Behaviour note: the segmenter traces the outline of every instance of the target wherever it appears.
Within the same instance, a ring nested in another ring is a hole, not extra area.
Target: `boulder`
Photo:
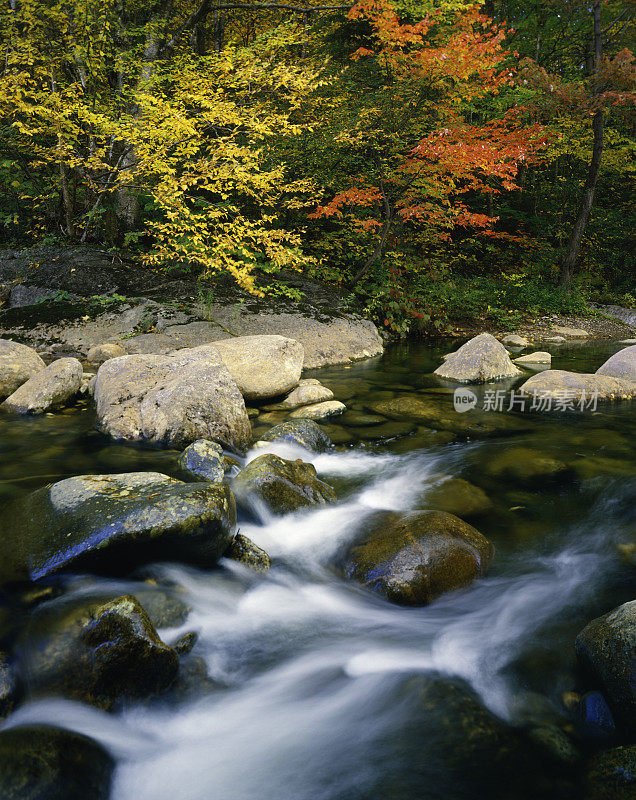
[[[60,611],[55,605],[43,608],[35,617],[28,630],[22,646],[22,670],[28,677],[28,691],[37,695],[53,693],[92,704],[107,711],[120,700],[152,696],[167,689],[175,680],[179,666],[178,653],[161,641],[146,612],[134,596],[120,596],[109,602],[91,601]]]
[[[596,374],[616,378],[623,380],[636,382],[636,344],[621,350],[609,358],[596,372]]]
[[[7,397],[15,392],[25,382],[45,368],[45,363],[33,349],[25,345],[5,339],[0,339],[0,399]]]
[[[483,333],[473,338],[447,357],[443,364],[435,370],[435,374],[442,378],[462,383],[481,383],[520,375],[521,371],[514,366],[505,347],[489,333]]]
[[[251,462],[232,480],[232,487],[238,503],[246,509],[251,509],[260,502],[275,514],[285,514],[311,505],[324,504],[335,501],[336,497],[333,488],[319,479],[313,465],[302,460],[290,461],[273,454],[264,454]]]
[[[190,352],[206,351],[210,346],[217,350],[245,399],[252,400],[263,400],[288,393],[297,385],[303,368],[304,350],[302,345],[293,339],[275,335],[245,336],[215,342],[214,344],[195,348]]]
[[[278,404],[278,407],[284,409],[294,409],[302,406],[306,406],[332,400],[334,396],[332,391],[313,379],[309,379],[300,381],[298,386]]]
[[[515,334],[510,334],[505,336],[502,340],[504,345],[508,345],[514,347],[526,347],[531,343],[528,339],[522,336]]]
[[[2,409],[9,412],[24,414],[40,414],[56,408],[66,403],[77,394],[82,383],[83,375],[83,369],[80,361],[75,358],[62,358],[55,361],[25,382],[2,403]]]
[[[576,717],[580,733],[583,737],[593,741],[601,742],[611,740],[616,735],[616,727],[612,713],[602,693],[598,691],[591,691],[584,694],[580,699],[576,707]]]
[[[244,535],[237,533],[225,554],[225,557],[243,564],[256,572],[265,572],[269,570],[271,565],[271,560],[267,553]]]
[[[329,437],[317,423],[308,419],[294,419],[282,423],[273,427],[268,431],[260,436],[260,442],[283,442],[299,446],[311,452],[322,453],[328,451],[332,445]]]
[[[13,664],[5,653],[0,652],[0,720],[9,715],[13,709],[16,703],[18,693],[16,676]]]
[[[88,351],[87,358],[88,363],[96,365],[100,365],[109,359],[123,356],[127,354],[127,351],[119,344],[111,342],[107,342],[93,347]]]
[[[376,517],[369,530],[350,549],[345,558],[345,570],[347,575],[393,602],[404,605],[426,605],[445,592],[469,585],[475,579],[483,575],[494,554],[494,547],[480,532],[453,514],[433,510],[413,512],[403,515],[392,512],[382,513]]]
[[[199,481],[222,483],[225,473],[225,466],[222,447],[215,442],[200,439],[188,446],[180,455],[177,463],[180,470],[190,478]]]
[[[565,337],[574,338],[589,338],[589,333],[583,329],[564,326],[554,325],[551,327],[555,334]]]
[[[523,365],[526,364],[532,365],[539,364],[551,364],[551,354],[548,352],[542,351],[538,351],[530,354],[524,355],[514,359],[515,363]]]
[[[591,621],[576,638],[575,647],[577,657],[582,667],[595,687],[601,689],[617,721],[630,736],[636,735],[636,600],[626,603],[607,614]]]
[[[54,727],[37,725],[26,725],[6,729],[0,732],[0,797],[4,800],[89,800],[108,800],[111,792],[111,777],[115,766],[112,757],[98,744],[84,735]]]
[[[554,482],[559,482],[571,478],[573,474],[572,470],[564,463],[543,453],[524,447],[505,448],[497,453],[480,467],[481,471],[498,482],[503,481],[508,481],[529,487],[536,487]]]
[[[591,759],[586,775],[583,800],[633,800],[636,795],[636,745],[625,745],[600,752]]]
[[[346,411],[346,407],[342,402],[335,400],[329,400],[329,401],[317,403],[312,405],[308,405],[290,412],[290,419],[304,418],[305,419],[324,419],[330,417],[339,415]]]
[[[529,378],[518,390],[523,393],[547,400],[558,401],[552,403],[552,408],[557,409],[564,403],[587,403],[595,397],[599,400],[609,400],[628,399],[636,396],[636,382],[598,374],[577,373],[560,370],[545,370]]]
[[[173,356],[147,355],[132,355],[111,359],[100,366],[94,386],[94,392],[99,426],[103,432],[118,440],[139,441],[180,448],[202,438],[215,440],[227,447],[239,451],[244,450],[250,440],[251,429],[243,399],[232,377],[214,349],[208,348],[203,352],[186,351]]]
[[[148,562],[158,560],[176,560],[206,567],[214,565],[230,544],[235,530],[235,506],[231,491],[225,484],[183,483],[159,473],[140,472],[116,475],[89,475],[73,477],[40,489],[15,502],[5,519],[3,535],[0,541],[0,579],[5,581],[28,578],[36,580],[62,572],[92,571],[108,574],[120,574]]]
[[[555,335],[553,336],[543,337],[543,341],[554,344],[561,344],[566,342],[565,336]]]
[[[462,518],[481,514],[492,508],[493,503],[482,489],[462,479],[451,477],[447,477],[427,490],[422,503],[427,509],[442,511],[457,515]]]

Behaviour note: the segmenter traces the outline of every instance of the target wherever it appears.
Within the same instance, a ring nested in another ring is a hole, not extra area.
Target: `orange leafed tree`
[[[349,11],[349,19],[368,26],[367,42],[350,55],[359,70],[367,69],[374,82],[373,99],[336,138],[346,150],[357,147],[364,156],[364,169],[311,214],[311,218],[330,217],[349,222],[374,236],[371,252],[354,275],[354,284],[380,260],[392,236],[407,226],[419,226],[425,239],[448,239],[453,227],[462,226],[493,236],[497,217],[471,212],[467,199],[478,192],[496,193],[517,188],[515,181],[519,165],[534,158],[547,139],[542,126],[525,124],[520,109],[502,109],[499,118],[485,120],[477,107],[481,99],[496,94],[515,81],[512,70],[504,65],[508,54],[503,45],[506,32],[473,7],[457,14],[450,24],[441,12],[431,13],[417,23],[402,23],[388,0],[362,0]]]

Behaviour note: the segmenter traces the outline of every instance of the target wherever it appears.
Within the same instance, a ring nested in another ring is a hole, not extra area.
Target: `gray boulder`
[[[260,436],[260,442],[284,442],[299,446],[312,452],[321,453],[328,451],[332,445],[330,438],[316,422],[308,419],[294,419],[282,423],[273,427],[268,431]]]
[[[591,401],[595,395],[598,400],[613,400],[628,399],[636,396],[636,382],[621,379],[600,374],[591,374],[577,373],[560,370],[546,370],[529,378],[519,389],[522,393],[556,401],[561,401],[565,399],[574,403]],[[553,403],[553,409],[558,406]]]
[[[93,387],[99,426],[103,432],[118,440],[139,441],[180,448],[202,438],[209,438],[237,451],[243,451],[251,438],[251,429],[243,399],[232,377],[214,349],[209,348],[204,352],[184,351],[174,356],[146,355],[142,354],[110,359],[100,367]]]
[[[119,344],[111,342],[108,342],[94,346],[90,349],[87,355],[87,362],[96,365],[100,365],[109,359],[126,355],[127,351]]]
[[[528,339],[522,336],[515,334],[510,334],[503,337],[502,341],[504,345],[508,345],[514,347],[527,347],[530,343]]]
[[[318,382],[312,379],[309,379],[300,381],[297,387],[278,404],[278,407],[284,409],[295,409],[300,407],[332,400],[334,396],[332,391]]]
[[[85,736],[71,731],[49,726],[29,725],[9,728],[0,732],[0,796],[4,800],[89,800],[108,800],[111,793],[111,777],[115,766],[112,757],[97,743]]]
[[[544,351],[537,351],[514,359],[515,363],[523,365],[526,364],[532,365],[545,364],[551,364],[551,353]]]
[[[238,503],[243,507],[250,510],[261,501],[274,514],[285,514],[311,505],[324,504],[335,501],[336,497],[333,488],[319,479],[313,465],[300,460],[290,461],[273,454],[264,454],[251,462],[232,480],[232,487]]]
[[[447,357],[442,365],[435,370],[435,374],[442,378],[462,383],[481,383],[519,375],[521,371],[513,364],[506,348],[489,333],[483,333],[473,338]]]
[[[602,690],[617,720],[631,736],[636,735],[636,600],[626,603],[609,613],[591,621],[576,638],[575,649],[579,661],[596,687]]]
[[[636,344],[621,350],[609,358],[596,372],[596,374],[616,378],[623,380],[636,382]]]
[[[223,449],[216,442],[200,439],[188,446],[180,455],[178,461],[179,470],[194,480],[218,483],[223,481],[226,467],[223,456]]]
[[[24,345],[5,339],[0,339],[0,399],[7,397],[33,376],[44,369],[46,365],[34,349]]]
[[[246,336],[215,342],[213,346],[209,345],[193,349],[193,352],[206,351],[210,346],[217,350],[244,397],[249,400],[263,400],[289,393],[298,383],[303,367],[304,351],[303,346],[293,339],[275,335]]]
[[[6,516],[0,547],[0,580],[7,581],[28,578],[36,580],[62,572],[90,571],[119,574],[154,560],[176,560],[206,567],[214,565],[230,544],[235,530],[235,507],[232,493],[226,485],[179,482],[159,473],[150,472],[115,475],[89,475],[70,478],[40,489],[17,501]]]
[[[40,414],[65,404],[77,394],[81,386],[83,377],[83,369],[80,361],[75,358],[62,358],[53,362],[47,367],[30,378],[3,402],[1,407],[6,411],[23,414]]]
[[[176,651],[161,641],[145,610],[134,596],[122,596],[108,602],[94,600],[69,608],[45,607],[37,614],[29,627],[22,648],[22,670],[28,677],[28,690],[34,694],[59,694],[108,710],[118,701],[131,698],[147,697],[162,692],[174,682],[179,668],[179,659]]]
[[[340,415],[346,411],[346,407],[342,402],[335,400],[326,401],[301,407],[290,413],[290,419],[302,418],[309,419],[325,419],[329,417]]]
[[[581,339],[589,337],[589,333],[583,329],[564,326],[553,325],[552,328],[555,334],[560,335],[565,337]]]
[[[426,605],[445,592],[469,585],[475,579],[483,575],[494,554],[494,547],[482,534],[470,525],[452,514],[439,511],[418,511],[402,515],[392,512],[380,513],[372,522],[369,530],[350,549],[345,558],[345,571],[348,576],[393,602],[403,605]]]

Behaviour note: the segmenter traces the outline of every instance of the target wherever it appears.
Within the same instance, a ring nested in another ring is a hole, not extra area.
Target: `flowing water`
[[[316,456],[291,447],[271,444],[271,452],[312,460],[320,476],[338,490],[338,504],[292,515],[240,522],[241,531],[270,553],[275,564],[267,576],[255,575],[232,561],[208,572],[178,565],[157,565],[133,580],[71,579],[51,605],[89,594],[120,594],[148,588],[147,578],[176,587],[192,609],[183,624],[159,632],[170,643],[189,630],[200,634],[192,656],[204,660],[210,682],[178,696],[134,704],[111,715],[61,698],[44,698],[23,705],[7,723],[49,722],[83,732],[103,743],[117,758],[112,800],[332,800],[545,797],[542,757],[529,762],[528,774],[516,782],[497,767],[497,754],[481,744],[464,755],[472,730],[449,686],[467,686],[482,705],[516,730],[551,723],[568,726],[561,695],[577,686],[573,647],[575,634],[592,618],[634,597],[634,570],[621,557],[621,546],[635,542],[636,502],[635,414],[630,404],[599,406],[597,414],[489,412],[509,427],[499,435],[478,440],[432,431],[417,423],[363,419],[373,401],[411,395],[432,399],[452,413],[451,395],[429,375],[451,344],[442,342],[436,347],[415,345],[394,347],[378,360],[314,372],[351,410],[328,429],[339,444],[335,451]],[[397,607],[343,579],[334,566],[337,556],[375,510],[427,508],[426,496],[446,476],[461,477],[485,489],[494,506],[470,521],[496,545],[496,555],[488,576],[464,590],[449,593],[424,609]],[[175,453],[111,445],[93,430],[93,414],[87,407],[65,414],[25,420],[0,418],[0,502],[72,474],[152,470],[175,474]],[[512,447],[538,451],[571,466],[558,480],[528,487],[490,474],[488,468],[494,456]],[[552,367],[594,371],[619,346],[610,344],[555,349]],[[550,780],[556,798],[563,788]]]

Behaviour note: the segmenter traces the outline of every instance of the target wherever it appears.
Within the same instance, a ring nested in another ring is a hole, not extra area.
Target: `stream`
[[[452,413],[452,393],[430,375],[452,342],[391,346],[380,359],[310,372],[347,404],[348,412],[325,426],[337,448],[319,456],[288,445],[274,444],[248,452],[247,461],[265,452],[312,461],[322,479],[334,486],[339,502],[279,518],[263,513],[258,521],[240,520],[240,531],[270,554],[274,566],[263,576],[225,559],[214,572],[173,564],[154,565],[131,579],[64,578],[62,594],[46,601],[52,605],[91,595],[134,593],[155,583],[179,587],[179,596],[191,609],[184,623],[158,631],[168,644],[191,630],[199,634],[192,656],[204,661],[208,678],[203,689],[132,704],[112,714],[61,698],[45,697],[21,705],[5,724],[52,723],[89,735],[107,747],[117,760],[111,800],[416,800],[448,800],[568,796],[559,781],[570,777],[566,770],[555,779],[544,759],[528,751],[525,772],[509,778],[483,743],[463,757],[471,722],[458,723],[458,698],[444,687],[458,686],[515,731],[568,723],[562,693],[578,689],[573,640],[588,621],[635,597],[634,569],[621,558],[621,546],[636,541],[636,416],[630,403],[599,405],[596,413],[487,412],[511,423],[508,431],[481,440],[432,431],[419,423],[367,420],[372,402],[411,394],[433,400]],[[493,505],[468,519],[494,544],[497,552],[487,576],[467,588],[444,595],[426,608],[396,606],[344,579],[336,567],[338,555],[374,511],[427,508],[427,495],[450,476],[468,481],[485,491]],[[93,411],[88,405],[33,419],[0,418],[0,525],[4,506],[19,495],[71,475],[153,470],[176,476],[176,452],[117,446],[95,431]],[[490,470],[495,456],[512,448],[535,451],[566,465],[558,479],[539,482],[501,477]],[[554,347],[552,368],[592,372],[621,346],[614,343]],[[485,388],[510,391],[528,375],[515,382]]]

